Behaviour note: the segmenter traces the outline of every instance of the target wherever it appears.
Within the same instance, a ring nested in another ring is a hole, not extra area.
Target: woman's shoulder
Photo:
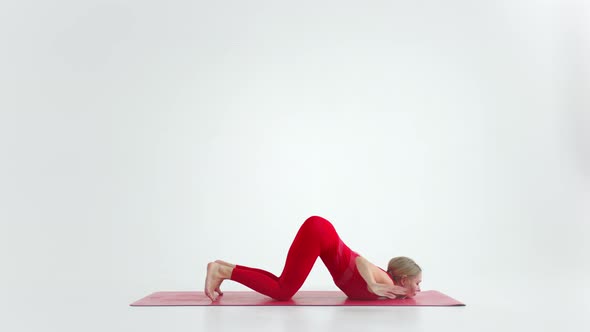
[[[366,265],[369,269],[369,270],[375,279],[376,282],[384,284],[389,284],[393,285],[393,282],[388,273],[384,270],[378,266],[372,263],[364,257],[360,255],[355,258],[355,260],[358,268],[358,264],[362,264]]]

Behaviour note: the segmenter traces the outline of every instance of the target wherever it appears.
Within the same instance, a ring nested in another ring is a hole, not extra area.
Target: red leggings
[[[300,228],[288,252],[285,265],[280,277],[264,270],[238,265],[234,268],[230,279],[242,284],[260,293],[278,300],[288,300],[300,289],[310,272],[316,260],[320,257],[337,284],[344,277],[350,280],[351,270],[351,262],[358,254],[350,250],[340,239],[332,224],[322,217],[312,216],[305,221]]]

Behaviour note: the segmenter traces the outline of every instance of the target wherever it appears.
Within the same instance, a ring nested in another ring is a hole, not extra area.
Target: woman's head
[[[413,260],[407,257],[401,256],[393,258],[389,261],[387,271],[393,279],[395,284],[406,288],[407,293],[406,297],[412,297],[416,295],[416,293],[420,291],[420,284],[422,280],[422,270]]]

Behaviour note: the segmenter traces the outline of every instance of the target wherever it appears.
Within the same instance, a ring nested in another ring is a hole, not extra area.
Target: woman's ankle
[[[234,267],[237,265],[229,263],[222,260],[216,260],[215,262],[225,266],[228,266],[232,268],[236,268]]]
[[[229,266],[220,264],[219,272],[222,278],[225,279],[231,279],[231,277],[234,267]]]

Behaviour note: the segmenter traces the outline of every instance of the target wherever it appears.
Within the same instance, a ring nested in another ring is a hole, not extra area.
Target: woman
[[[289,250],[282,274],[278,277],[269,272],[259,269],[232,264],[219,260],[207,264],[207,273],[205,285],[205,294],[214,302],[221,293],[220,286],[224,280],[229,279],[242,284],[260,293],[277,300],[289,300],[299,289],[303,284],[318,257],[320,257],[332,276],[335,283],[349,298],[370,300],[384,298],[398,298],[413,297],[420,291],[421,269],[414,261],[406,257],[396,257],[390,260],[387,272],[376,266],[349,248],[339,237],[332,224],[327,220],[318,216],[312,216],[305,221],[300,228]]]

